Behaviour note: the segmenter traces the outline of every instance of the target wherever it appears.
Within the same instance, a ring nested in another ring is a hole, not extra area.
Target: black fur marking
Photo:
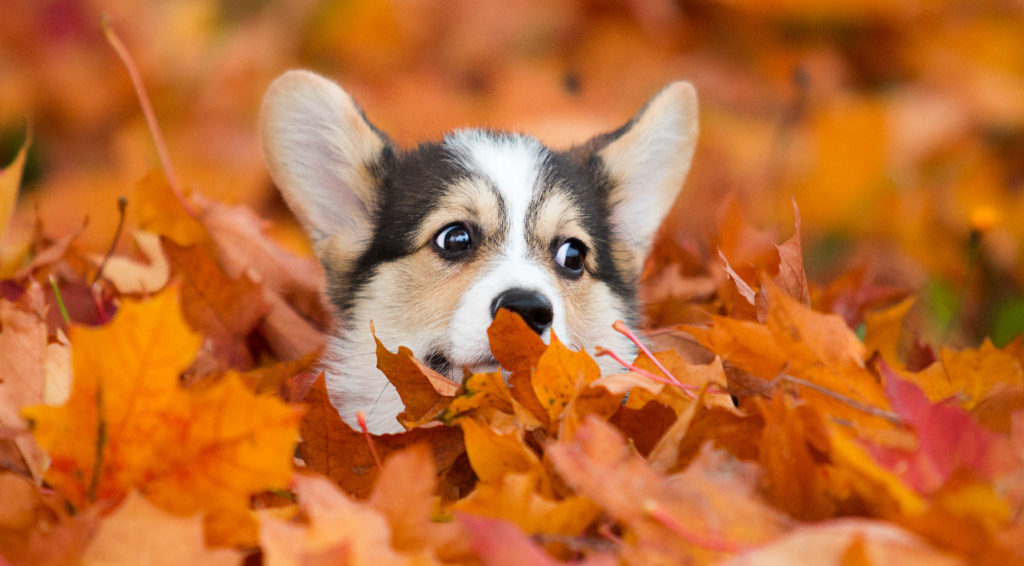
[[[411,239],[423,219],[437,207],[447,187],[471,175],[457,157],[440,143],[425,143],[410,151],[400,151],[389,144],[374,163],[368,165],[367,170],[376,183],[377,202],[372,218],[374,229],[369,241],[369,246],[358,258],[347,273],[329,272],[331,301],[342,315],[348,312],[380,264],[398,259],[414,252],[417,244]]]
[[[566,193],[580,212],[581,224],[592,240],[595,249],[588,251],[595,259],[596,268],[591,275],[603,282],[633,310],[636,293],[636,281],[623,272],[613,259],[614,239],[617,235],[611,221],[614,205],[610,200],[615,184],[607,174],[602,161],[591,153],[581,154],[571,151],[549,153],[543,165],[542,177],[545,191],[561,191]]]

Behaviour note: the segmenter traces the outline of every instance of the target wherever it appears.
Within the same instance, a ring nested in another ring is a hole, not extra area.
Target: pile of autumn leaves
[[[896,301],[853,274],[820,291],[808,288],[798,234],[777,247],[729,213],[704,276],[712,290],[682,303],[676,290],[689,288],[670,246],[660,246],[647,286],[653,319],[687,318],[691,323],[658,330],[691,345],[638,358],[632,371],[602,376],[593,358],[553,340],[546,346],[516,316],[501,312],[489,331],[492,349],[507,374],[476,374],[457,385],[432,372],[403,349],[393,354],[378,343],[378,364],[405,400],[405,434],[370,437],[345,425],[328,402],[323,379],[311,373],[326,323],[313,261],[284,252],[261,232],[259,220],[247,210],[184,197],[155,175],[142,181],[129,206],[137,207],[135,238],[146,262],[114,256],[93,283],[102,255],[75,248],[73,234],[56,242],[42,238],[3,283],[0,305],[0,454],[8,471],[0,475],[0,564],[238,564],[248,556],[269,565],[458,563],[553,564],[570,560],[601,564],[715,563],[1010,563],[1024,560],[1024,343],[934,352],[903,331],[911,300]]]

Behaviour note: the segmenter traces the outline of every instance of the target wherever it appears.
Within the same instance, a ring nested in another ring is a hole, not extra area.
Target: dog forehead
[[[497,195],[505,208],[504,212],[510,220],[523,218],[538,189],[538,183],[548,150],[533,138],[516,134],[501,134],[478,130],[463,130],[454,132],[445,138],[445,147],[458,157],[459,164],[475,177],[481,178]]]

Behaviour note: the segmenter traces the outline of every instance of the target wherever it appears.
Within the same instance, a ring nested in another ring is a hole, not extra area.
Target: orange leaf
[[[866,329],[864,344],[867,352],[877,352],[889,364],[895,367],[900,364],[902,358],[899,353],[899,348],[902,335],[904,319],[914,304],[916,298],[910,297],[895,305],[882,310],[866,313],[864,319]]]
[[[778,274],[773,277],[773,282],[788,295],[802,304],[810,306],[810,294],[804,266],[801,238],[801,222],[800,213],[794,198],[793,203],[795,232],[787,241],[777,247],[779,254]]]
[[[543,480],[535,473],[519,473],[509,472],[500,477],[497,482],[483,482],[467,497],[453,505],[453,510],[509,520],[530,534],[544,533],[548,534],[579,535],[600,515],[601,509],[589,499],[573,496],[558,500],[553,500],[538,493],[538,489],[543,489]]]
[[[436,465],[429,446],[425,444],[417,444],[393,453],[384,463],[380,476],[368,503],[377,510],[388,520],[392,534],[391,547],[400,552],[418,552],[448,544],[456,544],[461,534],[453,524],[434,521],[434,496],[437,486]]]
[[[534,418],[545,424],[549,423],[548,413],[539,401],[534,391],[531,376],[547,346],[519,315],[505,309],[499,309],[487,331],[491,350],[496,359],[503,368],[510,372],[509,383],[512,396],[524,410],[521,413],[524,420]]]
[[[705,450],[686,472],[678,476],[667,477],[657,472],[632,450],[612,427],[597,418],[589,418],[580,427],[573,443],[553,443],[546,451],[559,474],[578,492],[599,504],[630,532],[622,540],[632,548],[623,551],[634,563],[654,563],[671,562],[685,555],[698,564],[722,557],[729,549],[765,541],[781,532],[787,521],[783,517],[754,498],[756,473],[752,466],[740,464],[721,452]]]
[[[429,419],[437,415],[443,410],[459,388],[458,384],[430,368],[417,359],[409,348],[401,345],[396,353],[391,353],[373,333],[376,344],[377,367],[382,371],[398,392],[407,409],[397,417],[400,421],[407,425]]]
[[[528,472],[543,473],[539,458],[524,442],[519,433],[515,431],[505,434],[500,433],[469,418],[458,420],[464,434],[466,451],[473,469],[482,482],[501,482],[504,475],[510,473],[523,473]]]
[[[154,503],[176,514],[184,515],[204,510],[246,514],[250,494],[266,490],[285,487],[291,475],[293,447],[296,441],[300,412],[275,398],[253,394],[236,375],[231,375],[208,388],[183,393],[180,406],[163,412],[167,435],[179,444],[172,450],[164,450],[155,461],[148,465],[142,490]]]
[[[285,486],[290,475],[299,412],[275,399],[255,396],[234,376],[203,390],[185,390],[178,384],[180,372],[190,365],[198,346],[198,337],[192,334],[180,313],[177,288],[172,287],[146,303],[126,302],[111,324],[97,329],[72,328],[74,382],[69,402],[61,407],[33,407],[25,412],[34,421],[37,441],[48,450],[53,463],[46,480],[78,507],[89,501],[119,500],[133,488],[141,488],[153,502],[172,512],[188,514],[201,510],[223,514],[236,524],[248,515],[248,501],[252,493]]]
[[[140,482],[147,465],[165,456],[167,448],[157,440],[165,437],[166,425],[160,417],[168,408],[175,406],[181,393],[178,383],[180,373],[191,364],[199,345],[200,338],[191,331],[181,315],[177,288],[172,287],[147,302],[126,301],[110,324],[99,328],[71,327],[70,336],[74,377],[71,395],[66,405],[59,407],[34,407],[24,412],[33,421],[35,438],[53,460],[46,480],[79,507],[89,501],[120,497]]]
[[[78,564],[82,552],[92,535],[98,514],[93,510],[71,515],[65,501],[52,491],[33,484],[30,480],[12,473],[0,473],[0,534],[0,556],[8,564],[32,566]]]
[[[444,416],[446,422],[472,411],[495,411],[507,414],[512,414],[514,410],[512,398],[509,387],[504,381],[501,372],[479,373],[467,377],[461,390],[448,406]]]
[[[532,378],[533,391],[545,411],[550,422],[555,423],[578,392],[600,377],[600,370],[595,361],[584,351],[573,351],[558,340],[552,331],[550,344],[539,359]]]
[[[937,402],[955,398],[961,406],[970,411],[980,403],[995,385],[1024,387],[1024,372],[1021,361],[1009,354],[995,347],[987,338],[980,347],[957,350],[942,348],[938,361],[919,373],[898,372],[901,378],[906,379],[921,387],[930,400]]]
[[[81,563],[86,566],[119,564],[176,565],[187,564],[191,566],[238,564],[243,557],[238,551],[227,549],[210,549],[204,544],[202,519],[197,515],[186,518],[172,515],[152,505],[137,493],[131,493],[119,507],[99,525],[95,536],[81,557]]]
[[[501,366],[511,372],[517,372],[527,373],[536,367],[547,346],[536,333],[525,322],[519,315],[506,309],[499,309],[487,331],[492,353]]]

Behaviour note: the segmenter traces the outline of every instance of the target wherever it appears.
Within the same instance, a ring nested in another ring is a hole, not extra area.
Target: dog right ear
[[[369,123],[351,96],[335,83],[312,72],[296,70],[284,73],[271,84],[264,98],[260,118],[260,133],[264,152],[272,177],[290,208],[308,233],[321,260],[326,260],[328,255],[335,262],[352,260],[372,234],[372,213],[377,205],[376,187],[371,168],[389,148],[389,141]]]

